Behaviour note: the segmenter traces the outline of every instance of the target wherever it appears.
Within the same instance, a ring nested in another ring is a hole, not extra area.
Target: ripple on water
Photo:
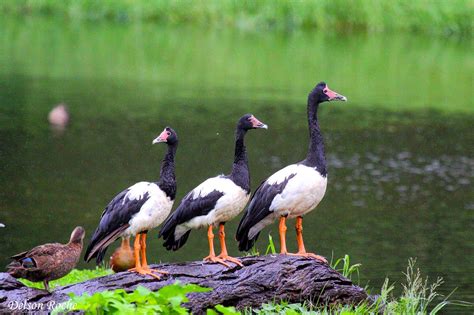
[[[474,175],[474,159],[464,156],[454,156],[444,155],[434,158],[420,157],[411,152],[403,151],[388,158],[384,158],[376,153],[369,152],[362,156],[358,154],[350,156],[340,156],[336,154],[328,154],[328,161],[329,167],[345,171],[344,184],[333,184],[333,189],[340,191],[347,191],[355,196],[371,194],[373,193],[376,199],[380,200],[386,197],[384,186],[391,185],[390,194],[397,193],[399,202],[414,200],[420,196],[429,196],[435,191],[440,190],[448,192],[454,192],[470,185]],[[363,200],[355,199],[352,204],[359,207],[364,204]],[[470,210],[473,204],[469,203],[464,207]]]

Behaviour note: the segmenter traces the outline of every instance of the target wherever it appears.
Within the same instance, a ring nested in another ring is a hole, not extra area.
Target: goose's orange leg
[[[141,240],[141,234],[137,234],[135,237],[134,244],[134,250],[135,266],[136,268],[141,269],[140,253],[141,245],[140,238]]]
[[[147,234],[145,233],[143,233],[141,239],[141,255],[142,263],[141,261],[142,268],[155,272],[163,274],[170,274],[167,272],[162,270],[156,269],[151,269],[149,268],[147,263],[146,248],[146,242]]]
[[[292,255],[301,256],[316,259],[326,264],[328,263],[326,259],[322,256],[311,253],[306,252],[305,246],[304,245],[302,232],[303,230],[302,221],[303,221],[302,217],[297,217],[296,222],[297,243],[298,245],[298,252],[294,254],[289,254]]]
[[[144,249],[142,249],[142,244],[144,244],[141,239],[142,239],[143,235],[142,233],[138,233],[135,238],[134,245],[134,249],[135,267],[128,270],[128,271],[133,272],[135,272],[144,275],[149,275],[157,279],[161,279],[158,275],[153,274],[149,268],[148,265],[142,266],[142,262],[140,260],[140,254],[145,255],[145,259],[144,261],[146,265],[146,244]],[[146,235],[145,238],[146,240]]]
[[[225,237],[224,224],[220,222],[219,227],[219,237],[221,248],[221,254],[217,257],[225,261],[229,261],[234,263],[240,266],[244,266],[243,265],[239,259],[229,256],[226,248]]]
[[[208,256],[203,259],[204,261],[209,262],[215,263],[219,263],[229,268],[230,268],[230,264],[229,266],[224,260],[220,258],[215,255],[214,246],[213,242],[214,236],[212,229],[212,225],[209,225],[208,230],[208,234],[207,232],[209,245],[210,252]]]
[[[284,216],[280,217],[279,226],[280,245],[281,247],[280,254],[288,254],[287,248],[286,245],[286,233],[287,229],[286,224],[286,217],[282,217]]]

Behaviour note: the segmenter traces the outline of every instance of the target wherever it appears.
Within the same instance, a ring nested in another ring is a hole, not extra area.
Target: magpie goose
[[[240,221],[236,236],[239,243],[239,250],[244,251],[250,250],[263,228],[279,218],[279,230],[282,254],[288,254],[286,246],[286,218],[296,218],[296,228],[298,248],[296,255],[314,258],[327,263],[324,257],[306,252],[303,241],[302,230],[302,217],[317,206],[325,194],[327,181],[327,171],[324,150],[323,138],[319,126],[317,114],[318,108],[321,103],[334,100],[347,101],[345,97],[329,89],[326,83],[321,82],[309,93],[307,105],[307,112],[310,138],[307,156],[303,161],[288,166],[278,171],[262,182],[255,192],[244,215]]]
[[[168,149],[161,166],[160,179],[156,182],[139,182],[119,193],[107,206],[102,214],[99,225],[93,235],[85,254],[85,258],[87,262],[96,257],[97,264],[101,262],[109,245],[120,237],[135,236],[134,249],[135,268],[129,269],[129,271],[160,278],[152,272],[166,273],[158,270],[151,270],[148,266],[146,256],[146,238],[148,230],[157,227],[167,218],[170,212],[175,198],[176,187],[174,157],[177,149],[178,139],[176,132],[171,127],[166,127],[163,132],[151,143],[167,143]]]
[[[178,207],[162,226],[159,236],[164,238],[164,247],[169,250],[177,250],[184,245],[192,229],[207,227],[210,252],[204,261],[219,263],[229,267],[225,261],[229,261],[242,266],[239,260],[228,255],[225,240],[224,224],[238,215],[244,208],[250,198],[250,179],[246,149],[244,143],[244,138],[248,130],[268,127],[250,114],[246,114],[237,122],[235,141],[235,152],[232,170],[230,175],[221,175],[207,179],[195,188],[185,196]],[[221,254],[216,257],[213,242],[214,237],[213,226],[219,226],[219,238],[221,246]]]

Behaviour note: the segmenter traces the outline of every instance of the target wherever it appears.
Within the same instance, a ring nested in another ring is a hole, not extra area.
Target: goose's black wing
[[[261,183],[254,193],[244,215],[241,220],[237,229],[236,238],[239,244],[239,251],[247,251],[252,248],[259,235],[260,230],[265,226],[262,226],[256,234],[252,236],[249,235],[250,229],[259,223],[273,213],[270,209],[273,199],[279,194],[281,194],[290,179],[294,177],[297,174],[289,174],[281,183],[275,184],[270,184],[267,179]]]
[[[102,261],[103,257],[108,246],[118,238],[129,226],[129,222],[135,214],[139,212],[144,203],[149,199],[149,195],[148,191],[145,191],[141,194],[128,194],[133,187],[132,186],[119,193],[106,207],[101,216],[100,222],[93,235],[86,251],[84,259],[88,262],[95,257],[98,264]]]
[[[197,217],[206,215],[214,209],[218,201],[224,194],[223,192],[217,190],[213,190],[205,196],[200,195],[194,198],[195,191],[193,190],[185,196],[178,207],[170,217],[165,222],[158,236],[163,238],[165,241],[163,245],[167,250],[177,250],[185,244],[190,232],[190,229],[183,235],[177,239],[175,237],[175,231],[177,226],[187,222]]]

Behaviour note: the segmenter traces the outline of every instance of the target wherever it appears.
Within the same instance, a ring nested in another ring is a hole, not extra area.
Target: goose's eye
[[[327,93],[327,90],[323,90],[324,93]]]
[[[167,132],[167,135],[170,136],[172,134],[169,132]]]

